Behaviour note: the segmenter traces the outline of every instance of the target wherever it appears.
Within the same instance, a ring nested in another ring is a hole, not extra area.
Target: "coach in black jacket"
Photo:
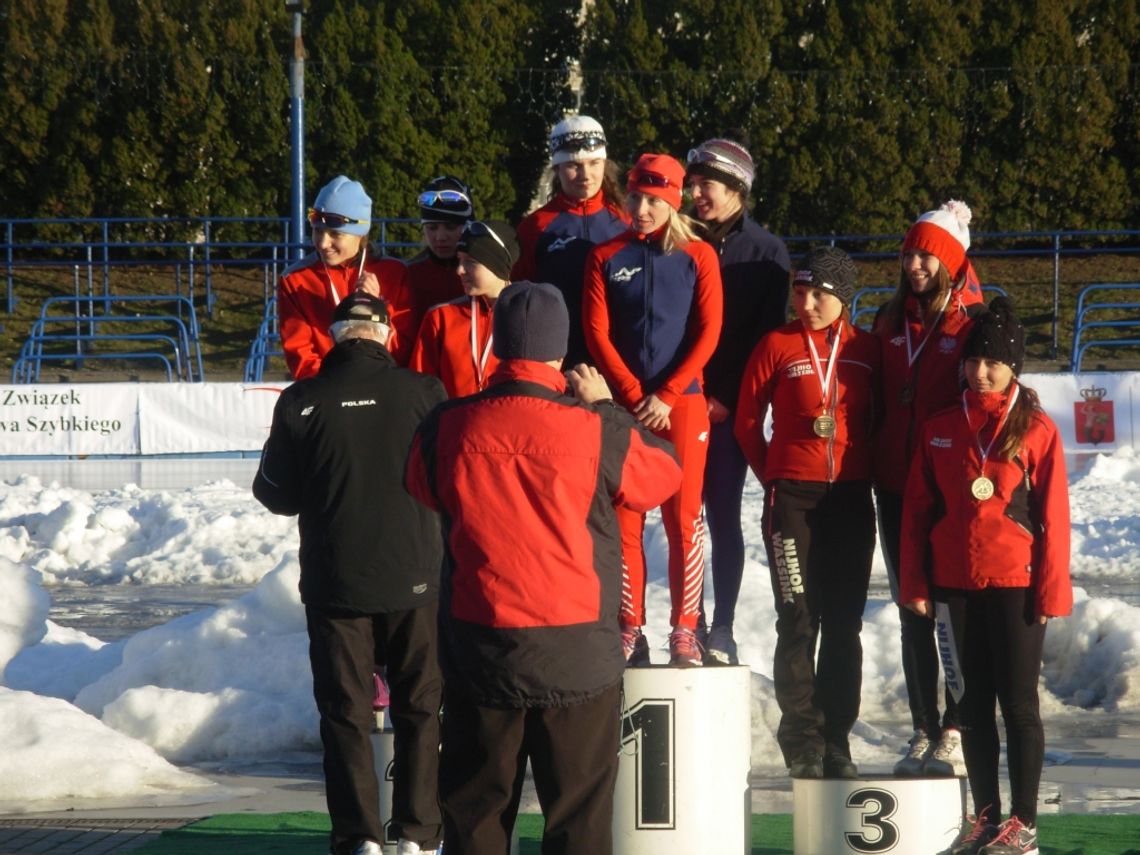
[[[446,396],[440,380],[398,368],[385,346],[389,333],[387,310],[382,301],[360,290],[339,303],[330,332],[337,345],[324,358],[319,374],[284,389],[276,406],[271,430],[253,486],[254,495],[274,514],[299,514],[301,597],[306,609],[315,697],[319,712],[333,853],[378,852],[383,838],[371,744],[373,667],[386,666],[391,695],[390,713],[395,732],[393,827],[401,839],[401,851],[435,851],[442,835],[437,783],[441,683],[436,650],[436,614],[443,549],[438,516],[412,499],[402,487],[404,462],[414,431],[426,414]]]

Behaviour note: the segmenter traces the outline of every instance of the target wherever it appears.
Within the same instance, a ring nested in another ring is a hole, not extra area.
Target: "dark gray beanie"
[[[856,276],[857,272],[854,262],[846,252],[830,245],[824,245],[811,248],[795,272],[793,284],[803,284],[831,293],[849,307],[856,293]]]
[[[967,336],[962,355],[963,361],[975,356],[998,361],[1010,366],[1015,375],[1021,375],[1025,353],[1025,335],[1023,326],[1015,314],[1012,302],[1007,297],[994,297],[986,311],[975,318]]]
[[[495,304],[493,314],[493,352],[500,360],[521,359],[545,362],[566,357],[569,332],[569,315],[561,292],[551,284],[520,281],[509,285],[500,294]]]
[[[508,222],[495,220],[476,221],[467,223],[457,245],[457,250],[467,254],[476,261],[484,265],[501,280],[509,280],[512,269],[519,256],[520,252],[515,230]]]

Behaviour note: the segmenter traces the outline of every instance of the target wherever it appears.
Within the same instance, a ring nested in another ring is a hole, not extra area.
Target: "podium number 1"
[[[635,826],[639,829],[671,829],[675,827],[674,813],[675,797],[674,733],[675,721],[673,699],[643,699],[627,710],[622,717],[621,737],[622,747],[631,746],[636,753],[637,763],[635,768],[636,804]]]
[[[851,793],[847,798],[846,807],[856,808],[861,811],[861,832],[845,832],[844,836],[848,846],[853,850],[860,853],[878,853],[890,851],[898,844],[900,837],[899,829],[890,819],[898,809],[897,800],[893,794],[884,790],[875,788],[864,788]]]

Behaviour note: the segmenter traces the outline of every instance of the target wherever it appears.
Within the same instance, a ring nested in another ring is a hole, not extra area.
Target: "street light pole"
[[[291,239],[288,256],[295,260],[304,256],[303,242],[305,217],[304,158],[304,47],[302,37],[303,0],[285,0],[285,10],[293,14],[293,54],[290,66],[291,114],[291,149],[290,153],[292,177],[291,198]]]

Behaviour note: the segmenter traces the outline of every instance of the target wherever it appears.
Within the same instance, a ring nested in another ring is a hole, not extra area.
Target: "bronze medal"
[[[982,475],[975,479],[971,484],[970,489],[972,494],[977,500],[982,501],[988,500],[994,495],[995,491],[994,483],[986,476]]]
[[[822,438],[829,438],[835,435],[836,429],[836,421],[831,415],[823,414],[814,419],[812,427],[815,434]]]
[[[908,406],[914,401],[915,395],[915,391],[913,386],[908,384],[902,387],[899,394],[899,400],[904,406]]]

